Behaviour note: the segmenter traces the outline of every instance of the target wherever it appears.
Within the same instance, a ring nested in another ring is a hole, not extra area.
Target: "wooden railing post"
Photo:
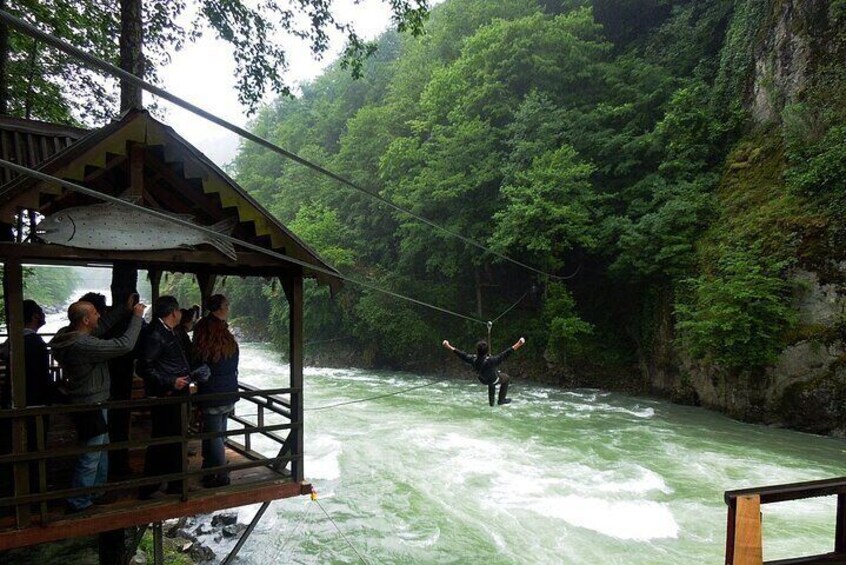
[[[7,328],[9,328],[9,354],[10,360],[8,374],[11,382],[12,408],[22,408],[26,406],[26,384],[24,358],[23,317],[23,269],[19,259],[7,259],[4,263],[4,272],[3,287],[5,299]],[[16,454],[26,452],[28,448],[26,424],[26,417],[17,417],[12,420],[12,452]],[[30,493],[29,469],[28,462],[14,464],[14,491],[16,496],[24,496]],[[30,508],[28,504],[15,506],[18,528],[28,527],[30,522]]]
[[[846,553],[846,494],[838,494],[837,497],[836,523],[835,534],[835,553]]]
[[[735,500],[736,507],[734,515],[734,528],[732,560],[728,565],[762,565],[763,561],[760,499],[759,495],[738,496]]]

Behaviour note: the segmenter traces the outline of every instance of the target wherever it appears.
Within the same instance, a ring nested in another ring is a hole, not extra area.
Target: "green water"
[[[320,502],[359,553],[370,563],[427,563],[718,564],[723,562],[726,514],[724,490],[846,475],[846,442],[736,422],[704,410],[592,390],[565,391],[515,382],[511,406],[488,408],[485,388],[469,380],[444,382],[397,396],[305,414],[306,476],[318,490]],[[352,563],[361,561],[316,504],[304,497],[275,502],[241,553],[241,563]],[[835,500],[826,498],[764,506],[764,559],[776,559],[832,550]],[[306,409],[392,392],[427,382],[427,376],[370,371],[306,368]],[[241,380],[259,385],[287,386],[287,365],[265,346],[246,344],[242,350]],[[256,507],[241,509],[241,519],[248,522]]]

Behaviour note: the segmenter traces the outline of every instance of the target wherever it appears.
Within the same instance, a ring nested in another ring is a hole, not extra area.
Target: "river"
[[[485,389],[471,381],[442,381],[407,373],[306,367],[305,474],[318,491],[320,502],[351,544],[347,543],[315,503],[304,497],[275,502],[241,552],[240,561],[247,563],[351,563],[360,561],[351,545],[370,563],[500,563],[635,564],[722,563],[724,553],[726,514],[723,492],[730,489],[833,477],[846,474],[844,441],[737,422],[705,410],[593,390],[561,390],[517,382],[513,386],[513,405],[488,408]],[[765,560],[831,551],[833,540],[835,499],[825,498],[764,506]],[[243,344],[240,379],[267,387],[288,386],[287,365],[267,344]],[[435,384],[400,395],[322,410],[313,408],[404,390],[428,382]],[[240,519],[248,523],[256,506],[240,509]]]
[[[723,562],[726,520],[725,490],[846,475],[846,443],[840,440],[738,422],[705,410],[593,390],[563,390],[516,382],[512,388],[512,405],[489,408],[485,388],[472,381],[436,381],[436,377],[395,372],[307,367],[305,371],[305,473],[334,525],[307,496],[274,502],[239,555],[239,562],[252,564],[281,563],[325,564],[361,562],[356,551],[369,563],[681,564],[718,564]],[[824,498],[764,506],[764,559],[776,559],[831,551],[836,500]],[[240,380],[268,388],[288,386],[288,364],[268,344],[242,344]],[[314,408],[401,391],[429,382],[432,386],[389,397],[320,410]],[[66,322],[64,314],[53,314],[42,331],[51,333]],[[233,542],[206,540],[219,555],[225,555]],[[239,520],[248,524],[258,506],[239,508]],[[240,403],[238,413],[248,416],[251,405]],[[275,456],[272,444],[258,447]]]

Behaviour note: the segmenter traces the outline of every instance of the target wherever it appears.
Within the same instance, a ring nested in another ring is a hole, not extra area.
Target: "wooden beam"
[[[137,144],[132,144],[129,150],[129,186],[126,195],[135,199],[139,202],[143,201],[144,191],[144,176],[145,154],[145,146]]]
[[[846,495],[840,493],[837,497],[836,524],[835,533],[835,552],[837,553],[846,554]]]
[[[106,163],[105,167],[98,168],[87,175],[85,177],[81,184],[85,185],[99,179],[101,177],[115,168],[123,164],[127,160],[127,156],[123,155],[113,155]]]
[[[4,263],[3,287],[5,300],[9,348],[9,370],[13,408],[26,408],[26,386],[24,344],[23,331],[24,326],[23,311],[23,271],[21,261],[8,258]],[[12,425],[12,450],[14,454],[27,452],[27,433],[24,418],[15,418]],[[30,490],[28,467],[26,463],[14,464],[14,487],[16,496],[28,495]],[[30,520],[30,509],[28,504],[16,506],[16,511],[18,527],[28,527]]]
[[[242,490],[217,494],[209,490],[199,491],[199,495],[183,502],[177,499],[168,499],[160,501],[142,502],[135,500],[128,501],[119,507],[105,507],[102,513],[77,518],[73,517],[23,529],[0,532],[0,551],[13,548],[45,543],[72,537],[87,536],[106,531],[137,526],[179,517],[210,513],[218,510],[303,495],[311,493],[311,485],[306,483],[282,481],[247,486]]]
[[[202,267],[209,271],[247,276],[278,276],[283,273],[299,267],[257,252],[238,252],[238,264],[234,265],[229,259],[218,252],[195,249],[169,249],[146,251],[126,251],[86,249],[47,244],[21,244],[0,242],[0,257],[16,258],[26,263],[44,261],[54,264],[76,265],[90,263],[111,263],[123,261],[136,263],[140,268],[144,265],[167,265],[167,270],[177,272],[194,272]]]
[[[202,210],[211,220],[218,221],[223,217],[224,212],[222,206],[216,206],[210,201],[210,197],[204,193],[201,187],[197,188],[194,183],[201,183],[198,179],[190,180],[178,173],[171,167],[157,159],[152,158],[147,160],[146,165],[148,169],[158,175],[175,189],[172,193],[164,192],[156,195],[162,198],[166,198],[170,196],[179,196],[181,201],[193,204]],[[168,198],[169,206],[176,205],[173,199]]]
[[[756,495],[745,495],[737,498],[737,502],[735,517],[735,526],[733,546],[734,547],[732,565],[763,565],[762,540],[762,524],[760,508],[760,497]]]

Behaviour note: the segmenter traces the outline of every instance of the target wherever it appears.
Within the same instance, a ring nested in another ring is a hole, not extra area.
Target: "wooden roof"
[[[43,162],[66,148],[89,132],[83,129],[33,120],[29,120],[0,115],[0,158],[31,168]],[[19,174],[4,168],[0,168],[0,184],[6,184]]]
[[[33,124],[28,133],[34,144],[39,131],[52,132],[58,140],[64,135],[66,146],[58,152],[34,154],[34,158],[47,156],[39,163],[10,159],[49,174],[113,196],[121,196],[139,178],[143,178],[142,205],[169,213],[190,214],[200,225],[210,225],[228,218],[237,219],[234,237],[336,273],[319,255],[279,222],[223,171],[171,128],[154,118],[145,110],[132,109],[126,112],[117,120],[82,137],[83,131],[40,123]],[[189,252],[176,250],[133,252],[85,250],[54,245],[20,244],[14,252],[21,255],[38,250],[34,257],[48,256],[73,261],[91,260],[129,260],[164,270],[196,272],[201,269],[215,273],[270,276],[280,271],[299,272],[301,268],[286,261],[237,248],[239,261],[233,262],[216,251]],[[21,209],[33,210],[45,215],[70,207],[100,203],[93,198],[52,183],[47,183],[22,175],[0,186],[0,222],[14,223],[15,215]],[[342,285],[340,278],[304,268],[302,274],[330,285],[334,291]],[[81,135],[74,142],[72,135]],[[0,120],[0,134],[4,131]]]

